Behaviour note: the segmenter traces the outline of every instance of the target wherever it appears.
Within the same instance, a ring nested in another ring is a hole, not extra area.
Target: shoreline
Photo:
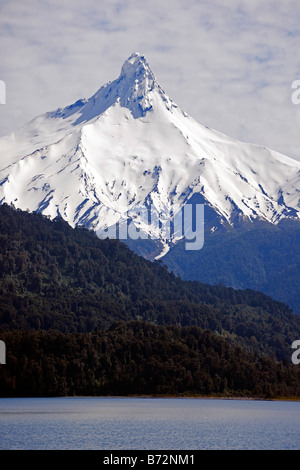
[[[0,397],[0,399],[17,398],[15,399],[26,398],[32,399],[49,398],[114,398],[123,398],[158,399],[178,399],[213,400],[217,400],[258,401],[281,401],[300,402],[300,397],[262,397],[240,396],[221,396],[215,395],[211,396],[207,395],[150,395],[144,394],[140,395],[136,394],[132,394],[130,395],[77,395],[55,396],[6,396]]]

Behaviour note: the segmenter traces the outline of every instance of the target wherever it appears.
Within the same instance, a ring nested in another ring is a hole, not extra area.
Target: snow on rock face
[[[0,139],[0,202],[13,203],[16,207],[42,212],[53,217],[60,215],[73,226],[80,224],[95,229],[100,229],[128,219],[128,210],[136,214],[134,223],[150,235],[154,234],[162,240],[168,240],[168,231],[156,225],[146,226],[140,215],[150,204],[161,221],[168,221],[171,212],[176,214],[193,195],[199,194],[221,219],[230,222],[235,214],[252,219],[259,217],[274,223],[286,217],[300,219],[300,163],[269,149],[240,142],[201,125],[185,113],[167,96],[158,83],[144,57],[136,53],[130,56],[124,64],[117,79],[101,87],[91,98],[77,101],[73,105],[44,114],[31,121],[18,131]]]

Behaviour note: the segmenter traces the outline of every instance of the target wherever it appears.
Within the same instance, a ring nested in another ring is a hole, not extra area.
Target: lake
[[[133,450],[248,450],[265,450],[300,449],[300,402],[276,401],[170,398],[146,398],[67,397],[63,398],[0,398],[0,450],[7,450],[85,450]]]

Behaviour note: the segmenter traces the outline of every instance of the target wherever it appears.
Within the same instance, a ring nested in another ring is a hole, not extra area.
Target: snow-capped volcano
[[[129,212],[134,215],[135,224],[148,235],[158,237],[167,244],[170,236],[163,226],[172,214],[176,214],[196,194],[200,194],[203,201],[214,210],[221,220],[230,222],[234,215],[252,219],[259,218],[275,223],[286,217],[300,219],[300,163],[270,149],[240,142],[199,124],[183,111],[167,96],[158,83],[144,57],[135,52],[125,62],[117,79],[101,87],[91,98],[80,100],[70,106],[39,116],[14,133],[0,139],[0,202],[12,203],[18,208],[41,212],[53,218],[60,215],[73,226],[82,225],[97,231],[126,220]],[[151,206],[162,224],[144,224],[145,220],[140,215]]]

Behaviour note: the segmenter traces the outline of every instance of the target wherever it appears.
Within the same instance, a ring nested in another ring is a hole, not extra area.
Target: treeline
[[[230,345],[226,340],[196,326],[183,327],[172,325],[159,326],[139,321],[114,323],[107,331],[96,331],[88,333],[63,333],[56,331],[25,331],[3,332],[1,336],[7,346],[7,364],[0,368],[0,396],[28,396],[121,395],[143,394],[148,395],[199,395],[246,396],[268,398],[295,396],[300,396],[300,368],[294,365],[285,366],[268,357],[245,352],[242,348]]]
[[[182,281],[159,262],[153,263],[137,256],[118,240],[99,240],[94,234],[82,228],[73,229],[60,218],[51,221],[38,214],[31,214],[14,209],[6,205],[0,205],[0,331],[20,329],[25,330],[57,330],[64,333],[75,332],[92,332],[95,328],[106,329],[115,321],[143,320],[157,324],[172,324],[184,326],[196,325],[215,332],[247,350],[275,356],[279,360],[290,359],[292,342],[300,337],[300,317],[292,313],[286,305],[275,301],[260,292],[236,290],[222,286],[211,286],[197,282]]]

